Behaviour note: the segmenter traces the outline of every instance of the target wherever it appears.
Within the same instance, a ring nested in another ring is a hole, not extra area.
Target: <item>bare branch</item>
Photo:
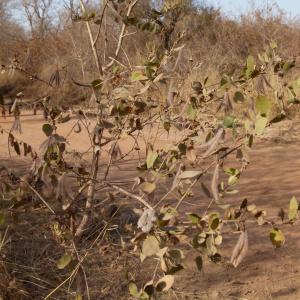
[[[124,23],[123,23],[119,37],[117,46],[113,60],[111,57],[111,61],[105,66],[104,70],[106,70],[110,68],[113,64],[114,63],[114,59],[118,59],[117,58],[119,54],[124,37],[126,36],[125,31],[127,25]],[[138,0],[132,0],[134,1],[130,3],[127,11],[126,16],[129,17],[132,11],[132,10],[136,4],[137,4]]]

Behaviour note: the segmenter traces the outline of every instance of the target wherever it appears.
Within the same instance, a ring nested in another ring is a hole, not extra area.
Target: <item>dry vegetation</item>
[[[209,299],[300,299],[297,258],[299,191],[295,178],[299,177],[296,136],[299,130],[297,118],[300,88],[298,65],[300,30],[297,20],[290,20],[275,6],[253,11],[237,20],[228,19],[217,9],[198,2],[172,0],[149,2],[143,0],[105,1],[100,4],[95,1],[20,0],[16,1],[0,0],[1,46],[0,103],[2,111],[0,118],[0,299]],[[25,26],[15,21],[22,11]]]
[[[209,73],[212,80],[220,73],[233,74],[237,67],[241,67],[249,54],[256,56],[273,40],[277,41],[280,48],[278,53],[284,57],[291,57],[300,55],[298,46],[300,39],[298,20],[290,20],[277,8],[273,6],[258,10],[241,17],[238,21],[229,20],[221,14],[219,10],[205,5],[197,5],[191,2],[187,2],[184,7],[170,18],[169,22],[173,25],[171,30],[163,37],[147,31],[138,32],[133,28],[128,27],[130,35],[125,38],[118,58],[119,62],[126,65],[140,65],[160,43],[171,43],[179,32],[185,32],[181,43],[186,44],[178,65],[178,71],[186,77],[189,70],[191,59],[199,65],[192,77],[204,77]],[[52,11],[55,1],[20,1],[15,4],[18,10],[25,10],[26,6],[31,13],[22,22],[33,23],[32,27],[26,26],[27,31],[20,25],[9,18],[9,14],[18,14],[15,10],[11,12],[8,8],[12,6],[11,2],[2,0],[0,21],[2,30],[1,35],[2,45],[0,49],[0,57],[2,65],[16,64],[20,67],[44,80],[49,81],[54,72],[59,71],[61,80],[59,89],[54,91],[46,88],[44,84],[38,81],[29,81],[27,74],[17,73],[0,76],[1,84],[11,86],[7,95],[15,95],[20,91],[24,92],[26,98],[39,98],[49,93],[54,94],[53,98],[60,102],[81,101],[88,97],[84,89],[73,84],[73,80],[85,83],[94,80],[96,71],[86,27],[82,22],[72,22],[72,18],[76,12],[72,11],[72,2],[60,6],[59,20],[51,21]],[[114,54],[122,21],[119,13],[123,13],[124,9],[123,4],[117,9],[112,3],[105,7],[105,30],[101,32],[96,44],[99,49],[101,60],[106,61]],[[136,5],[133,15],[138,16],[143,14],[151,16],[151,5],[143,0]],[[33,5],[43,7],[42,3],[49,3],[43,16],[37,16],[34,12]],[[102,16],[103,6],[91,3],[90,10],[95,12],[99,20]],[[91,28],[95,36],[98,32],[98,26],[92,23]]]

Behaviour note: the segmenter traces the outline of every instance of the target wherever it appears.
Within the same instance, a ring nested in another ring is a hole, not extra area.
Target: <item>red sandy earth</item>
[[[260,300],[269,299],[292,300],[300,299],[300,265],[298,259],[300,247],[300,233],[297,225],[283,228],[286,238],[286,242],[283,248],[275,250],[269,241],[268,234],[269,227],[249,228],[249,253],[242,263],[235,269],[230,266],[222,264],[206,264],[202,273],[197,272],[193,264],[187,260],[195,255],[192,251],[187,255],[186,264],[187,269],[178,274],[176,287],[178,299],[255,299]],[[260,145],[250,153],[251,164],[238,185],[241,194],[232,196],[232,200],[240,200],[244,197],[248,198],[249,202],[254,203],[258,206],[267,209],[271,214],[275,215],[280,207],[287,209],[289,200],[293,196],[300,198],[300,158],[299,154],[300,146],[296,144],[281,144],[268,143]],[[23,133],[20,138],[38,150],[41,143],[45,140],[45,136],[41,129],[44,122],[42,115],[32,116],[21,116]],[[12,157],[8,156],[7,135],[0,135],[0,162],[12,168],[21,166],[24,160],[12,152]],[[89,137],[84,130],[79,134],[74,133],[70,135],[68,149],[75,149],[82,152],[89,148]],[[238,235],[231,235],[223,239],[227,250],[222,250],[222,254],[229,257],[231,250],[237,239]],[[59,125],[58,133],[64,135],[70,132],[75,120]],[[4,128],[9,130],[12,121],[11,117],[4,118],[0,116],[0,125]],[[130,163],[120,168],[125,172],[118,173],[119,177],[134,173]],[[121,141],[121,148],[124,153],[133,146],[132,142],[127,140]],[[201,207],[206,205],[196,197],[188,201]],[[191,208],[186,204],[181,208],[190,212]],[[167,142],[166,137],[159,142],[163,145]],[[193,210],[197,210],[194,205]]]

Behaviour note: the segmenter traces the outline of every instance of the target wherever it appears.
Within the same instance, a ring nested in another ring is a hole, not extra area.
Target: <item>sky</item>
[[[255,3],[255,7],[260,7],[268,5],[275,3],[282,9],[287,13],[287,16],[292,17],[300,16],[300,0],[243,0],[207,0],[207,3],[221,8],[223,12],[224,12],[228,15],[233,17],[237,16],[241,12],[246,12],[252,7],[250,3]]]
[[[296,17],[299,22],[300,18],[300,0],[194,0],[197,1],[202,2],[216,7],[220,7],[223,13],[228,17],[235,19],[239,17],[240,13],[244,13],[244,14],[253,9],[253,5],[257,8],[266,8],[268,5],[277,4],[279,8],[286,12],[286,16],[292,19]],[[13,18],[22,24],[26,29],[28,26],[28,24],[24,23],[24,18],[25,16],[22,10],[16,10]],[[59,8],[63,4],[62,0],[53,0]]]

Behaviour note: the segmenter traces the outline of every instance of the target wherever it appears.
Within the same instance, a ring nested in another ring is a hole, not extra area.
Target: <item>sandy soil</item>
[[[194,253],[190,252],[186,260],[186,269],[177,275],[178,284],[175,288],[175,296],[166,297],[165,299],[219,299],[262,300],[266,299],[291,300],[300,299],[300,266],[298,257],[300,252],[300,232],[297,225],[284,228],[286,242],[283,248],[274,250],[267,235],[269,228],[261,227],[249,227],[249,253],[242,263],[236,268],[226,264],[205,264],[203,272],[199,273],[192,264],[188,262],[188,258],[192,258]],[[300,158],[299,153],[300,147],[296,139],[292,144],[281,141],[261,142],[250,154],[251,164],[237,187],[242,193],[232,196],[231,201],[239,201],[246,196],[249,202],[266,209],[272,214],[276,214],[280,207],[287,209],[289,200],[293,195],[300,199]],[[22,116],[22,123],[23,133],[19,138],[33,145],[36,150],[45,137],[41,129],[43,122],[42,116]],[[7,140],[5,135],[0,135],[0,163],[15,169],[26,168],[26,160],[18,157],[14,154],[10,158],[7,147]],[[88,149],[88,135],[82,132],[80,135],[70,134],[69,150],[73,149],[84,151]],[[192,211],[196,212],[207,206],[207,200],[198,196],[189,199],[182,209],[186,211]],[[116,178],[134,176],[135,172],[132,168],[132,161],[128,160],[126,164],[114,168]],[[237,235],[229,235],[225,240],[221,254],[228,258],[237,239]],[[59,126],[58,133],[65,134],[69,132],[74,121]],[[0,125],[9,130],[11,119],[4,119],[0,117]],[[124,142],[122,148],[130,149],[133,144]],[[103,299],[117,299],[107,293]]]

